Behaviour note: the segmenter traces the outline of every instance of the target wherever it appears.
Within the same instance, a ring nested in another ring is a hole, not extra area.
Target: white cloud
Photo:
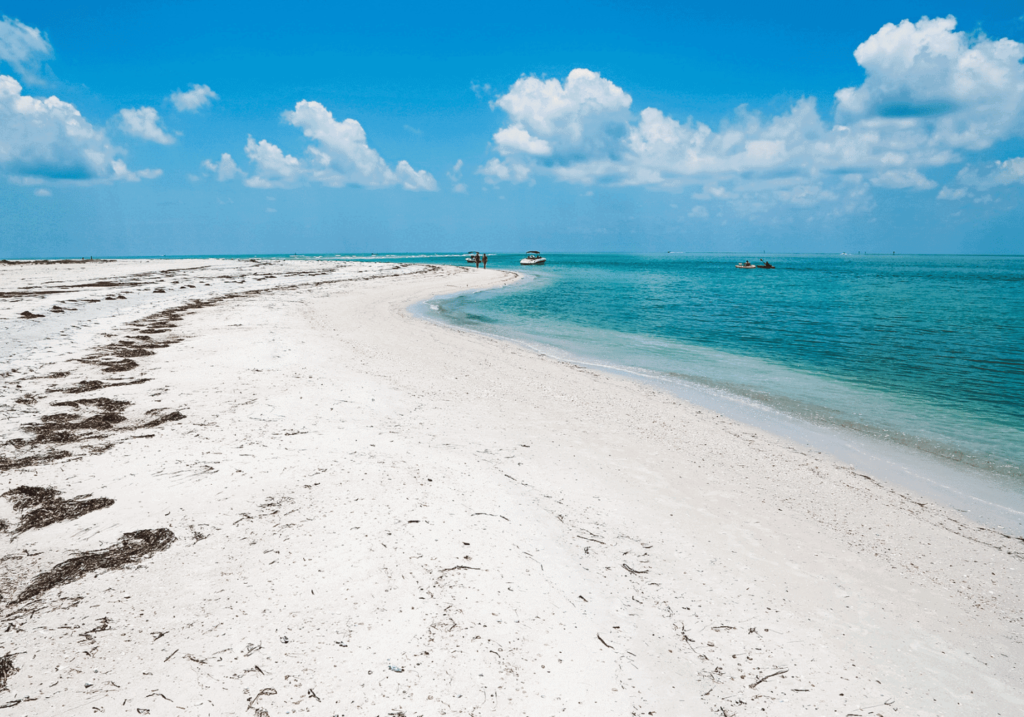
[[[135,171],[129,170],[125,162],[119,159],[115,159],[112,163],[113,174],[115,179],[131,182],[138,182],[144,179],[154,179],[162,176],[163,172],[161,169],[146,169]]]
[[[368,145],[365,132],[358,121],[350,118],[340,122],[319,102],[303,100],[297,103],[294,110],[281,113],[286,122],[302,130],[306,137],[315,140],[316,144],[307,146],[304,160],[284,153],[279,147],[265,140],[257,142],[250,136],[244,151],[255,166],[255,173],[244,181],[248,186],[265,188],[289,186],[308,181],[336,187],[353,185],[374,188],[400,185],[409,191],[437,191],[437,183],[433,176],[425,170],[416,170],[405,160],[400,160],[392,170],[379,153]],[[221,165],[210,163],[207,168],[216,167],[219,175]]]
[[[118,166],[123,166],[125,173],[130,174],[123,161],[115,159],[121,151],[112,145],[103,130],[93,127],[73,105],[53,96],[41,99],[22,94],[22,86],[12,77],[0,74],[0,171],[8,175],[9,180],[24,184],[40,183],[46,180],[108,180],[129,177],[118,173]]]
[[[39,188],[34,191],[34,195],[38,197],[48,197],[52,196],[52,192],[45,188]]]
[[[1024,102],[1024,45],[1009,39],[991,40],[984,35],[955,32],[956,18],[922,18],[915,24],[906,19],[898,25],[887,24],[857,48],[854,55],[867,74],[865,82],[857,88],[846,88],[837,92],[836,120],[843,123],[871,120],[876,127],[888,129],[911,139],[923,131],[933,143],[937,141],[950,148],[983,149],[1022,130]]]
[[[700,205],[695,205],[691,210],[688,216],[695,218],[707,218],[709,214],[706,208]]]
[[[519,126],[514,126],[501,129],[493,136],[499,151],[503,154],[510,154],[518,152],[539,156],[547,156],[553,153],[549,143],[545,140],[532,137],[528,131]]]
[[[211,104],[211,101],[219,99],[219,96],[207,85],[191,84],[188,91],[184,91],[179,90],[172,93],[169,98],[172,103],[178,112],[196,112],[200,109]]]
[[[141,107],[136,109],[122,109],[119,114],[121,118],[120,127],[124,133],[149,141],[166,145],[174,143],[175,139],[164,131],[158,124],[160,119],[156,109],[149,107]]]
[[[297,158],[284,154],[280,148],[264,140],[257,142],[250,136],[245,147],[245,151],[250,160],[256,165],[257,175],[244,180],[247,186],[258,188],[267,188],[289,184],[297,180],[303,173],[303,168]]]
[[[510,181],[514,183],[520,183],[529,179],[530,173],[530,168],[524,164],[510,163],[506,163],[492,157],[484,166],[478,168],[477,173],[483,175],[488,183],[495,184],[505,181]]]
[[[406,160],[400,160],[396,167],[396,174],[402,184],[403,188],[412,191],[437,191],[437,183],[433,176],[425,170],[414,170]]]
[[[202,161],[202,167],[216,174],[217,180],[221,182],[228,181],[239,175],[246,176],[246,173],[239,169],[237,165],[229,153],[223,153],[219,161],[215,163],[208,159]]]
[[[929,180],[914,169],[906,170],[890,170],[882,173],[870,180],[873,185],[880,187],[894,189],[930,189],[937,186],[936,182]]]
[[[953,189],[947,186],[941,189],[937,196],[938,199],[947,200],[957,200],[965,198],[968,194],[968,190],[965,188],[961,188]]]
[[[467,186],[461,182],[462,170],[464,164],[462,159],[458,159],[452,169],[446,173],[448,178],[454,183],[452,191],[458,193],[467,193]]]
[[[28,26],[18,20],[3,16],[0,20],[0,61],[6,62],[30,84],[38,79],[38,74],[42,61],[53,56],[53,48],[39,29]]]
[[[867,74],[862,85],[837,91],[834,121],[820,116],[815,98],[801,98],[782,114],[766,118],[742,105],[715,129],[690,117],[682,122],[651,106],[635,114],[629,94],[596,72],[576,68],[563,80],[522,77],[491,105],[504,111],[508,119],[493,137],[495,156],[477,170],[489,183],[519,182],[535,174],[570,183],[636,185],[669,189],[704,184],[704,194],[695,199],[729,199],[753,212],[781,201],[798,206],[833,205],[837,212],[870,207],[870,187],[920,191],[938,186],[926,175],[935,168],[964,162],[965,153],[986,149],[1003,140],[1024,135],[1024,45],[1009,39],[992,40],[983,35],[956,32],[953,17],[886,25],[859,46],[853,56]],[[1014,177],[1014,167],[991,168],[994,177]]]
[[[971,166],[965,167],[958,173],[957,180],[961,184],[983,190],[1016,183],[1024,183],[1024,157],[1019,157],[1002,161],[998,160],[983,167],[980,172],[977,167]]]

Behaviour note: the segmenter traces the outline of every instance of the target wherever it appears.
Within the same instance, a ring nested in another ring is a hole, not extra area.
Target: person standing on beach
[[[476,268],[480,267],[481,258],[479,252],[477,252],[474,257]]]
[[[488,257],[486,253],[484,253],[482,258],[483,268],[486,269]]]

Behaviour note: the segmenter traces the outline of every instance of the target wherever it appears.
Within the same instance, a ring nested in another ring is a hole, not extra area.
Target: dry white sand
[[[1024,713],[1023,542],[967,522],[953,512],[902,494],[824,456],[634,382],[557,361],[496,340],[411,318],[404,307],[437,294],[513,280],[500,271],[294,262],[119,262],[112,264],[0,267],[4,290],[0,333],[34,337],[8,353],[4,387],[0,488],[51,487],[77,502],[45,504],[63,520],[23,530],[33,509],[0,499],[0,517],[9,523],[0,562],[2,597],[0,715],[488,715],[1016,715]],[[44,323],[66,320],[43,291],[56,273],[84,308],[92,292],[118,291],[126,308],[117,322],[102,312],[51,331]],[[121,371],[105,371],[125,359],[107,347],[83,364],[83,344],[138,350],[141,334],[167,344]],[[161,529],[173,531],[174,543],[148,553],[144,538]],[[58,407],[54,403],[100,397],[132,402]],[[127,322],[194,301],[193,308],[126,326]],[[46,580],[74,579],[19,600]],[[60,393],[91,380],[105,385],[79,393]],[[80,287],[115,275],[120,287]],[[143,546],[119,569],[123,546]],[[18,466],[54,450],[69,454]],[[83,573],[90,559],[107,567]]]

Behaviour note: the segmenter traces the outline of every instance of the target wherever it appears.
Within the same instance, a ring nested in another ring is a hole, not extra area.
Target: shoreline
[[[898,714],[1010,714],[1024,705],[1022,610],[1024,546],[933,505],[918,505],[820,455],[636,382],[526,351],[508,342],[414,318],[406,307],[450,289],[482,288],[504,278],[450,267],[433,270],[340,265],[266,290],[243,292],[231,282],[285,272],[284,262],[238,263],[221,300],[186,298],[194,308],[153,314],[101,342],[122,347],[144,334],[165,345],[121,373],[106,373],[113,359],[67,360],[67,367],[40,363],[35,377],[20,376],[20,421],[42,425],[45,412],[85,413],[83,406],[49,408],[87,396],[127,402],[122,421],[66,447],[73,456],[0,472],[3,487],[51,486],[70,502],[108,499],[113,503],[37,528],[19,529],[26,513],[0,499],[11,529],[5,555],[3,653],[15,656],[5,695],[24,714],[52,714],[95,706],[221,714],[259,708],[269,713],[546,714]],[[9,601],[34,580],[85,551],[108,551],[128,533],[171,530],[176,540],[118,569],[108,567],[17,604]],[[60,394],[90,379],[106,384],[92,392]],[[198,269],[182,276],[200,290]]]
[[[948,460],[907,447],[888,443],[845,427],[816,424],[740,396],[679,380],[653,370],[607,363],[549,345],[541,341],[502,335],[456,324],[431,313],[432,304],[469,293],[480,293],[496,289],[482,289],[442,295],[418,302],[409,308],[413,316],[444,326],[508,342],[542,356],[634,380],[741,423],[824,454],[837,462],[872,475],[866,477],[880,481],[895,490],[907,491],[917,497],[963,514],[974,522],[998,530],[1008,537],[1021,538],[1024,534],[1024,492],[1007,486],[1007,477]]]

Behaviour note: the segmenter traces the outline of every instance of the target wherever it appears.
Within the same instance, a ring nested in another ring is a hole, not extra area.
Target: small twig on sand
[[[750,686],[751,690],[755,688],[759,685],[769,679],[776,676],[781,675],[789,671],[788,668],[774,672],[759,679],[754,683],[753,682]]]
[[[638,570],[631,568],[628,564],[624,563],[621,565],[629,572],[633,574],[645,574],[649,572],[649,570]]]
[[[597,634],[597,637],[600,642],[606,647],[610,649],[614,649],[611,645],[606,642],[600,635],[601,634]]]
[[[586,540],[604,545],[606,545],[607,544],[602,541],[591,538],[586,537],[586,536],[579,535],[576,537]]]
[[[266,695],[268,696],[277,694],[276,689],[272,688],[264,688],[259,691],[255,696],[250,699],[248,704],[247,709],[252,709],[254,704],[259,698]]]
[[[315,699],[319,702],[322,702],[321,698],[318,697],[315,693],[311,687],[308,691],[308,696],[309,696]]]
[[[457,565],[449,568],[442,569],[441,572],[456,570],[480,570],[480,568],[473,567],[461,565]]]
[[[165,658],[164,662],[166,662],[172,658],[178,651],[178,649],[175,650],[175,651],[170,654],[167,658]]]
[[[498,517],[503,519],[509,522],[512,522],[508,518],[502,515],[493,514],[487,513],[480,512],[471,514],[472,516],[485,515],[493,517]]]

